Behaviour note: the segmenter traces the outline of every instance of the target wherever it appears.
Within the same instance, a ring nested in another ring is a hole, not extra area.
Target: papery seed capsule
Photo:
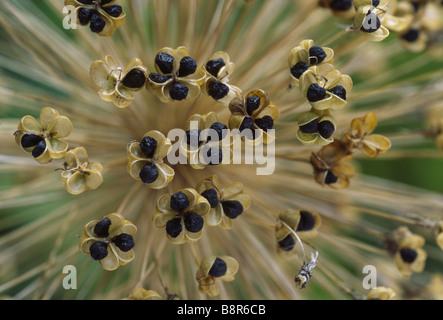
[[[186,229],[190,232],[196,233],[202,230],[204,223],[204,218],[199,215],[196,213],[192,212],[188,214],[187,214],[184,220],[185,226]]]
[[[224,212],[229,218],[234,219],[236,218],[243,213],[243,209],[244,210],[242,205],[239,201],[233,200],[222,201],[222,205]]]
[[[26,134],[22,136],[21,141],[21,146],[24,148],[32,147],[37,145],[39,142],[43,141],[43,138],[40,136],[32,134]]]
[[[226,65],[223,59],[222,58],[218,58],[218,59],[209,60],[206,65],[206,69],[212,76],[217,77],[220,70],[220,69]]]
[[[40,156],[45,152],[46,148],[46,144],[45,140],[43,140],[39,142],[32,151],[32,155],[35,159],[36,158]]]
[[[297,226],[296,231],[308,231],[313,229],[315,225],[315,221],[316,222],[314,217],[310,212],[306,211],[300,211],[300,219]]]
[[[174,58],[170,55],[166,53],[160,53],[156,55],[155,62],[158,67],[163,74],[171,74],[173,70],[173,64]]]
[[[309,68],[309,65],[305,62],[301,61],[296,64],[290,69],[291,74],[297,79],[299,79],[304,72]]]
[[[170,97],[174,100],[180,101],[185,99],[187,97],[189,90],[187,86],[177,82],[175,82],[172,86],[169,92]]]
[[[189,201],[186,195],[182,192],[177,192],[172,195],[170,201],[170,206],[172,210],[179,211],[184,209],[188,207],[189,205]]]
[[[121,6],[119,5],[109,5],[111,6],[103,7],[103,10],[109,15],[116,18],[120,16],[122,14],[123,10]]]
[[[353,0],[333,0],[330,5],[331,9],[339,11],[346,11],[352,7],[353,5]]]
[[[326,57],[326,53],[325,52],[321,47],[317,46],[312,46],[309,50],[309,54],[310,64],[313,65],[323,62]]]
[[[197,64],[195,60],[191,57],[190,56],[186,56],[181,59],[180,64],[178,75],[180,77],[185,77],[194,73],[196,73],[195,72],[197,68]]]
[[[248,115],[252,115],[253,112],[259,108],[261,101],[260,97],[256,95],[252,96],[250,96],[246,98],[246,102],[245,105]]]
[[[332,184],[337,182],[338,178],[338,177],[329,170],[328,170],[324,181],[326,185]]]
[[[201,131],[197,129],[186,130],[186,139],[187,145],[189,145],[193,147],[199,147],[197,146],[201,143],[200,139]]]
[[[218,122],[214,122],[210,127],[211,130],[214,130],[217,135],[218,139],[213,141],[219,141],[226,137],[227,133],[227,126],[224,124]],[[207,141],[212,141],[212,135],[210,134],[209,133]]]
[[[403,37],[401,38],[408,42],[414,42],[419,38],[420,32],[419,30],[415,29],[411,29],[400,37]]]
[[[113,238],[112,242],[122,251],[125,252],[127,252],[132,249],[135,245],[135,243],[132,236],[128,234],[124,233],[121,234]]]
[[[83,8],[80,8],[78,11],[78,19],[81,25],[86,25],[90,22],[92,14],[95,10]]]
[[[346,100],[346,89],[342,86],[340,85],[338,85],[328,90],[330,92],[334,94],[344,100]]]
[[[149,136],[147,136],[143,138],[140,143],[140,147],[142,151],[148,158],[152,158],[154,154],[158,144],[156,140],[153,138]]]
[[[322,87],[316,83],[310,85],[307,91],[307,99],[311,102],[316,102],[321,100],[325,98],[326,94],[326,90]]]
[[[95,260],[101,260],[105,258],[108,254],[107,246],[108,246],[105,242],[97,241],[98,242],[94,242],[90,247],[90,253],[91,257]]]
[[[128,72],[122,81],[123,85],[129,88],[139,88],[143,87],[146,81],[146,77],[144,73],[140,70],[135,68]]]
[[[408,248],[404,248],[400,250],[400,255],[403,261],[407,263],[413,263],[417,257],[418,255],[418,254],[415,250]]]
[[[219,100],[225,97],[229,92],[229,87],[225,84],[219,81],[216,81],[209,86],[208,94],[213,98],[216,100]]]
[[[295,244],[295,241],[293,237],[289,234],[287,236],[278,242],[279,248],[284,251],[290,251],[294,248]]]
[[[111,220],[107,217],[102,220],[98,222],[95,226],[93,230],[95,234],[99,237],[105,237],[109,236],[109,228],[111,224]]]
[[[335,131],[335,127],[333,123],[327,120],[326,120],[318,123],[318,131],[321,136],[326,139],[330,138],[333,134]]]
[[[90,27],[91,31],[95,33],[99,33],[103,31],[106,25],[106,21],[97,14],[95,13],[93,13],[91,17],[90,23]]]
[[[363,22],[363,24],[360,30],[367,33],[372,33],[378,30],[381,26],[381,22],[380,20],[375,13],[371,12],[369,13],[368,13]]]
[[[147,163],[142,169],[139,174],[139,176],[142,182],[145,183],[152,183],[156,181],[159,175],[158,169],[156,167],[153,163]]]
[[[265,131],[272,129],[274,125],[274,121],[271,116],[266,115],[265,117],[259,118],[255,120],[256,125],[261,129]]]
[[[208,273],[210,275],[214,277],[221,277],[225,275],[227,271],[227,265],[225,261],[217,257],[214,262],[211,268]]]
[[[164,83],[172,77],[170,76],[166,76],[155,73],[151,73],[150,72],[149,77],[153,82],[158,83]]]
[[[217,191],[214,189],[207,189],[200,194],[207,199],[211,207],[211,208],[215,208],[218,204],[219,203],[218,198]]]
[[[319,120],[315,119],[310,122],[300,126],[299,128],[302,132],[312,134],[318,132],[318,121]]]
[[[167,234],[171,236],[172,238],[176,238],[182,231],[182,229],[181,218],[178,217],[168,221],[166,224],[166,230]]]

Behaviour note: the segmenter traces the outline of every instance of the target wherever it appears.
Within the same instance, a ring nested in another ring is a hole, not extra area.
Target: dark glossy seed
[[[331,9],[339,11],[346,11],[352,7],[353,5],[353,0],[333,0],[330,5]]]
[[[200,139],[201,131],[197,129],[186,130],[186,140],[187,144],[193,147],[197,147],[199,146],[201,142]]]
[[[228,95],[229,91],[229,87],[225,84],[219,81],[215,81],[217,82],[213,82],[209,87],[208,93],[213,99],[218,100],[222,99],[223,98]]]
[[[303,62],[301,61],[296,64],[290,69],[291,74],[297,79],[299,79],[306,70],[308,70],[309,66],[306,62]]]
[[[129,88],[140,88],[144,86],[146,81],[146,77],[144,73],[140,70],[135,68],[128,72],[122,81],[123,85]]]
[[[315,119],[310,122],[300,126],[299,128],[302,132],[311,134],[314,133],[318,132],[318,123],[317,119]]]
[[[252,96],[250,96],[246,98],[246,102],[245,105],[248,115],[252,115],[253,112],[259,108],[261,101],[260,97],[256,95]]]
[[[420,32],[419,30],[415,29],[411,29],[400,37],[403,37],[401,38],[408,42],[414,42],[419,38]]]
[[[103,6],[111,2],[113,0],[100,0],[101,5]]]
[[[41,136],[36,135],[32,134],[26,134],[22,136],[21,141],[21,146],[24,148],[32,147],[37,145],[40,142],[44,140]]]
[[[346,94],[347,94],[346,90],[343,86],[339,85],[338,85],[328,90],[328,91],[334,94],[344,100],[346,100]]]
[[[211,208],[215,208],[218,204],[219,203],[218,198],[217,191],[214,189],[207,189],[200,194],[207,199],[211,207]]]
[[[323,62],[326,57],[326,53],[325,52],[321,47],[317,46],[313,46],[309,49],[310,63],[312,65],[318,64],[322,62]]]
[[[220,70],[220,69],[226,65],[223,59],[219,58],[217,59],[209,60],[206,65],[206,69],[212,76],[217,77]]]
[[[122,251],[125,252],[127,252],[132,249],[135,245],[135,243],[132,236],[128,234],[124,233],[121,234],[113,238],[112,242]]]
[[[209,132],[207,141],[212,141],[212,139],[215,135],[217,138],[213,140],[215,141],[219,141],[226,137],[228,128],[227,127],[226,125],[218,122],[214,122],[209,128],[211,131]]]
[[[156,167],[153,163],[147,163],[142,169],[139,174],[139,176],[142,182],[145,183],[152,183],[156,181],[159,175],[158,169]]]
[[[296,229],[296,231],[309,231],[313,229],[315,225],[315,219],[313,215],[310,212],[306,211],[300,211],[300,219]]]
[[[325,178],[325,184],[332,184],[337,182],[338,178],[337,176],[333,174],[330,170],[328,170]]]
[[[78,10],[78,19],[81,25],[86,25],[90,22],[92,14],[95,10],[83,8],[82,8]]]
[[[92,4],[92,1],[94,0],[76,0],[80,3],[85,4]]]
[[[46,144],[45,140],[43,140],[39,142],[32,151],[32,155],[35,159],[36,158],[40,156],[45,152],[46,148]]]
[[[222,205],[224,212],[229,218],[234,219],[238,217],[238,216],[242,214],[244,209],[242,205],[239,201],[233,200],[222,201]]]
[[[311,102],[316,102],[321,100],[325,98],[326,94],[326,90],[322,87],[316,83],[310,85],[307,91],[307,99]]]
[[[381,26],[381,22],[375,13],[371,12],[369,13],[368,13],[364,20],[362,27],[361,26],[360,30],[367,33],[372,33],[378,30]]]
[[[227,265],[225,261],[217,257],[216,258],[211,268],[208,273],[213,277],[221,277],[225,275],[227,271]]]
[[[93,13],[91,17],[90,23],[90,27],[91,31],[95,33],[99,33],[103,31],[106,25],[106,23],[104,19],[102,18],[97,14]]]
[[[185,77],[194,73],[195,73],[196,69],[197,69],[197,65],[196,60],[189,56],[185,56],[187,57],[183,57],[180,61],[180,65],[178,75],[180,77]]]
[[[321,136],[325,139],[327,139],[331,137],[335,131],[335,127],[333,123],[327,120],[326,120],[318,123],[318,131]]]
[[[380,4],[380,0],[372,0],[372,6],[376,7]]]
[[[182,192],[176,192],[178,193],[174,193],[171,197],[170,204],[171,209],[177,211],[179,211],[185,209],[189,206],[189,201],[186,195]]]
[[[178,217],[168,221],[166,224],[166,230],[167,234],[171,236],[172,238],[176,238],[182,231],[182,228],[181,219]]]
[[[111,220],[107,217],[102,220],[98,222],[95,226],[93,230],[95,234],[99,237],[105,237],[109,236],[109,228],[111,224]]]
[[[190,232],[195,233],[201,231],[204,225],[204,221],[203,217],[202,217],[196,213],[192,212],[192,213],[187,214],[184,220],[185,226],[186,229]]]
[[[188,94],[189,90],[187,86],[177,82],[175,82],[172,86],[169,92],[170,97],[174,100],[180,101],[186,99],[186,98]]]
[[[274,120],[269,116],[267,115],[263,117],[255,120],[256,125],[261,129],[265,131],[272,129],[274,125]]]
[[[121,6],[119,5],[109,5],[111,6],[104,7],[103,10],[109,15],[116,18],[117,17],[118,17],[122,14],[123,10]]]
[[[404,248],[400,250],[400,254],[403,261],[407,263],[413,263],[416,259],[418,255],[418,254],[415,250],[408,248]]]
[[[279,247],[284,251],[290,251],[294,248],[295,244],[295,241],[293,237],[289,234],[287,236],[278,242]]]
[[[155,73],[151,73],[150,72],[149,77],[153,82],[158,83],[163,83],[170,79],[172,77],[170,76],[166,76]]]
[[[94,242],[90,247],[90,253],[91,257],[95,260],[101,260],[105,258],[108,254],[107,246],[108,246],[105,242],[97,241],[98,242]]]
[[[160,53],[156,55],[155,62],[158,67],[163,74],[171,74],[173,70],[173,64],[174,58],[170,55],[166,53]]]
[[[142,151],[148,158],[152,158],[154,154],[158,144],[156,140],[153,138],[149,136],[147,136],[143,138],[140,143],[140,147]]]

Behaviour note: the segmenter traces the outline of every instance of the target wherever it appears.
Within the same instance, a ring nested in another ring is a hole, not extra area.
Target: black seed
[[[91,31],[95,33],[99,33],[103,31],[106,25],[106,23],[104,19],[99,16],[100,15],[93,13],[95,14],[92,14],[90,22],[90,27]]]
[[[95,260],[101,260],[105,258],[108,254],[107,245],[105,242],[97,241],[98,242],[94,242],[90,247],[90,253],[91,257]]]
[[[333,123],[327,120],[326,120],[318,123],[318,131],[321,136],[325,139],[326,139],[330,138],[335,131],[335,127]]]
[[[344,100],[346,100],[346,90],[343,86],[339,85],[336,86],[329,90],[328,91],[334,94]]]
[[[186,140],[187,144],[193,147],[198,147],[200,143],[201,143],[200,138],[201,131],[197,129],[192,129],[187,131],[186,132]]]
[[[86,25],[90,22],[92,14],[92,13],[96,11],[94,10],[83,8],[82,8],[78,10],[78,19],[81,25]]]
[[[177,192],[171,196],[170,205],[171,209],[177,211],[183,210],[189,206],[189,201],[185,194],[181,192]]]
[[[206,66],[206,70],[212,75],[216,78],[221,68],[225,66],[225,63],[223,59],[219,58],[218,59],[214,59],[207,62]]]
[[[313,215],[310,212],[306,211],[300,211],[300,219],[296,229],[296,231],[309,231],[313,229],[315,225],[315,219]]]
[[[325,98],[326,94],[326,90],[322,87],[316,83],[310,85],[307,91],[307,99],[311,102],[316,102],[321,100]]]
[[[156,140],[153,138],[149,136],[147,136],[143,138],[140,143],[140,147],[142,151],[148,158],[152,158],[154,154],[158,144]]]
[[[380,4],[380,0],[372,0],[372,6],[376,7]]]
[[[79,2],[83,4],[92,4],[92,1],[94,0],[76,0]]]
[[[369,13],[368,13],[364,20],[362,27],[361,26],[360,30],[367,33],[371,33],[376,31],[380,28],[381,24],[381,22],[375,13],[371,12]]]
[[[218,165],[222,163],[223,158],[223,154],[221,149],[217,148],[208,148],[208,149],[206,153],[204,153],[204,161],[209,165]]]
[[[299,79],[304,72],[309,68],[309,65],[306,63],[301,61],[296,64],[290,69],[291,74],[297,79]]]
[[[416,41],[419,37],[420,33],[420,31],[416,29],[410,29],[410,30],[401,36],[404,40],[408,42],[412,42]]]
[[[239,128],[240,133],[243,135],[247,136],[247,138],[254,140],[256,137],[256,135],[252,119],[248,117],[245,117],[241,124]]]
[[[225,261],[217,257],[216,258],[211,268],[208,273],[213,277],[221,277],[225,275],[227,271],[227,265]]]
[[[194,233],[198,232],[202,230],[204,224],[204,220],[201,216],[196,213],[192,212],[192,213],[187,214],[184,220],[185,226],[186,229],[190,232]]]
[[[185,77],[192,74],[196,71],[197,67],[197,63],[196,62],[192,57],[188,56],[181,58],[180,65],[178,75],[180,77]]]
[[[173,64],[174,58],[170,55],[166,53],[160,53],[156,55],[155,62],[158,67],[163,74],[171,74],[173,70]]]
[[[295,244],[295,241],[293,237],[289,234],[286,237],[278,242],[279,247],[284,251],[290,251],[294,248]]]
[[[111,220],[107,217],[102,220],[98,222],[95,226],[93,230],[95,234],[99,237],[105,237],[109,236],[109,228],[111,224]]]
[[[43,140],[39,142],[32,151],[32,155],[35,159],[36,158],[40,156],[44,153],[46,149],[46,145],[45,140]]]
[[[202,192],[201,195],[207,199],[211,207],[211,208],[215,208],[218,204],[219,203],[217,193],[218,192],[214,189],[209,189]]]
[[[167,81],[167,80],[171,78],[171,76],[165,76],[155,73],[151,73],[150,72],[149,77],[153,82],[158,83],[163,83]]]
[[[265,131],[272,129],[274,125],[274,120],[269,116],[267,115],[263,117],[255,120],[256,125],[261,129]]]
[[[129,88],[139,88],[143,87],[146,81],[146,77],[144,73],[140,70],[135,68],[128,72],[122,81],[123,85]]]
[[[338,179],[338,177],[332,173],[332,172],[328,170],[326,175],[324,183],[329,185],[330,184],[336,183]]]
[[[152,183],[158,179],[159,174],[158,170],[154,164],[150,163],[147,163],[142,169],[139,174],[139,176],[143,183]]]
[[[175,82],[172,86],[169,92],[171,98],[174,100],[180,101],[185,99],[187,97],[189,90],[187,86],[179,83],[177,82]]]
[[[168,221],[166,225],[166,231],[172,238],[176,238],[182,231],[181,219],[178,217]]]
[[[352,7],[353,5],[353,0],[333,0],[330,5],[331,9],[339,11],[346,11]]]
[[[100,2],[102,6],[107,4],[111,2],[113,0],[101,0]]]
[[[121,6],[119,5],[113,5],[105,7],[102,9],[109,15],[113,17],[119,17],[122,13],[123,11]]]
[[[135,243],[132,236],[128,234],[124,233],[121,234],[113,238],[112,242],[122,251],[125,252],[127,252],[132,249],[135,245]]]
[[[261,100],[259,96],[255,95],[253,96],[247,97],[245,105],[248,115],[252,115],[253,112],[259,108]]]
[[[410,1],[410,2],[414,9],[414,12],[417,13],[419,9],[419,4],[413,1]],[[442,4],[443,6],[443,1]]]
[[[314,133],[318,132],[318,123],[317,119],[315,119],[310,122],[300,126],[299,128],[302,132],[311,134]]]
[[[407,263],[413,263],[417,257],[418,255],[418,254],[415,250],[408,248],[404,248],[400,250],[400,254],[403,261]]]
[[[242,205],[239,201],[233,200],[222,201],[222,205],[224,212],[229,218],[234,219],[236,218],[243,213],[243,209],[244,210]]]
[[[229,92],[229,87],[225,84],[219,81],[216,81],[210,85],[208,92],[209,95],[216,100],[219,100],[225,97]]]
[[[215,141],[219,141],[226,137],[227,133],[227,129],[228,129],[226,125],[218,122],[214,122],[210,127],[211,130],[215,130],[214,131],[209,133],[207,141],[212,141],[212,136],[216,134],[218,138],[217,140],[213,140]]]
[[[24,148],[32,147],[37,145],[39,142],[43,141],[43,138],[40,136],[32,134],[26,134],[22,136],[21,141],[21,146]]]
[[[318,64],[322,62],[323,62],[326,57],[326,53],[325,52],[321,47],[317,46],[313,46],[309,49],[310,63],[312,65]]]

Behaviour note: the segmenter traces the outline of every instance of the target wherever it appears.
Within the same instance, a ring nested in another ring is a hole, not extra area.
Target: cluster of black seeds
[[[211,207],[211,208],[215,208],[220,202],[221,204],[224,212],[229,218],[234,219],[241,215],[242,214],[244,210],[243,206],[239,201],[235,200],[227,200],[221,201],[218,197],[217,191],[214,189],[208,189],[201,193],[201,195],[207,199]]]
[[[318,133],[325,139],[326,139],[330,138],[335,131],[335,127],[333,123],[332,122],[328,120],[320,121],[320,122],[316,119],[310,122],[303,125],[299,127],[300,130],[305,133],[311,134]]]
[[[85,25],[89,24],[91,31],[95,33],[99,33],[103,31],[106,25],[106,21],[101,15],[98,10],[90,8],[80,8],[78,11],[78,19],[81,25]],[[117,18],[123,13],[122,7],[118,5],[114,5],[104,6],[111,2],[111,0],[101,0],[98,4],[102,10],[106,12],[109,16]],[[91,0],[77,0],[81,3],[87,5],[91,5],[98,2]]]
[[[45,152],[46,148],[46,143],[43,137],[42,137],[38,135],[30,134],[26,134],[22,136],[21,141],[21,146],[24,148],[29,148],[33,147],[32,152],[31,152],[33,157],[36,158],[40,156]]]
[[[183,230],[182,220],[186,229],[187,230],[192,233],[196,233],[202,230],[204,224],[204,220],[201,216],[194,212],[190,211],[189,212],[185,211],[189,206],[189,201],[186,195],[181,192],[177,192],[171,196],[170,205],[171,209],[178,212],[180,214],[173,219],[168,221],[166,225],[166,230],[167,234],[173,238],[175,238],[180,235]]]
[[[140,179],[145,183],[152,183],[158,179],[159,173],[154,163],[148,162],[142,169],[139,174]],[[140,147],[143,153],[149,158],[153,157],[158,144],[158,143],[153,137],[145,136],[140,143]]]

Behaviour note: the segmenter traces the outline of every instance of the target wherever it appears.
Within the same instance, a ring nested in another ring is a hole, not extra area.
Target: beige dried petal
[[[37,135],[42,133],[42,128],[38,122],[34,117],[27,115],[22,118],[19,124],[18,129],[27,133],[37,134]]]

